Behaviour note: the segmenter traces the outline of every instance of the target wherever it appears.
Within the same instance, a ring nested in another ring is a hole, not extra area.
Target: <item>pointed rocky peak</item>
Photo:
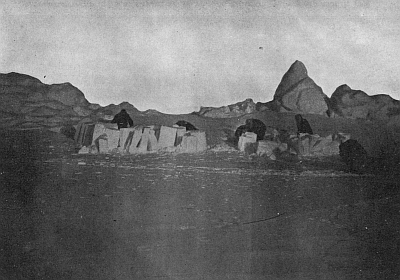
[[[139,111],[136,107],[128,102],[124,101],[125,102],[122,102],[118,105],[117,106],[122,109],[124,109],[128,111],[137,112]]]
[[[292,75],[294,74],[300,76],[304,76],[304,78],[308,76],[308,74],[307,70],[305,66],[301,61],[297,60],[290,66],[290,67],[287,73],[291,73]]]
[[[337,90],[347,90],[345,91],[349,90],[352,90],[351,87],[350,87],[346,84],[342,84],[344,85],[339,85],[341,86],[337,87]]]
[[[341,85],[335,89],[337,90],[334,91],[334,95],[336,92],[336,94],[340,92],[345,92],[353,90],[346,84],[342,84],[344,85]]]
[[[308,78],[308,74],[307,70],[305,66],[301,61],[297,60],[290,66],[290,67],[287,72],[283,76],[281,81],[276,90],[275,94],[274,99],[280,97],[284,94],[293,86],[298,83],[302,80],[306,78]]]
[[[301,61],[296,60],[290,67],[288,71],[284,75],[276,90],[273,101],[275,103],[273,107],[282,112],[293,112],[325,115],[328,108],[327,103],[328,97],[323,93],[322,88],[317,85],[307,74],[307,69]]]
[[[131,107],[135,108],[133,105],[126,101],[122,102],[117,106],[119,106],[122,108],[126,108],[125,109],[129,108],[133,108]]]

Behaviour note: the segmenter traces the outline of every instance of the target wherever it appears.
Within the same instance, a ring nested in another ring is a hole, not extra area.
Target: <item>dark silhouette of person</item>
[[[186,121],[182,120],[179,121],[175,123],[175,124],[182,127],[186,127],[186,130],[189,131],[197,130],[197,128],[192,124]]]
[[[248,129],[247,125],[242,125],[240,126],[236,129],[235,134],[236,141],[238,141],[238,140],[242,134],[248,131]]]
[[[261,120],[257,119],[247,119],[245,123],[247,128],[249,132],[252,132],[257,134],[257,141],[262,140],[263,140],[266,132],[266,126]]]
[[[297,130],[298,135],[300,133],[314,134],[313,133],[312,129],[308,121],[301,116],[300,114],[296,114],[295,117],[297,128],[298,132]]]
[[[235,132],[235,141],[238,142],[239,138],[243,133],[248,132],[253,132],[253,133],[257,134],[257,141],[262,140],[263,140],[266,132],[266,127],[264,123],[260,120],[256,119],[247,119],[245,125],[242,125],[237,128]]]
[[[339,154],[342,160],[349,168],[351,172],[358,173],[363,173],[368,165],[369,161],[368,155],[366,151],[362,145],[358,141],[353,139],[350,139],[341,143],[339,147]]]
[[[123,128],[127,128],[128,126],[131,127],[133,126],[133,121],[125,109],[123,109],[117,114],[116,114],[111,122],[112,123],[117,123],[118,127],[118,129]]]

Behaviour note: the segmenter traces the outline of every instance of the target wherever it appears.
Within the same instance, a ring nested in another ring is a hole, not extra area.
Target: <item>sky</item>
[[[347,84],[354,89],[360,89],[372,95],[385,93],[400,100],[400,0],[356,0],[228,1],[186,0],[182,1],[84,0],[9,0],[0,4],[0,73],[16,72],[30,75],[48,84],[69,82],[81,90],[89,101],[103,106],[128,101],[140,110],[154,109],[166,113],[187,113],[199,110],[200,106],[223,106],[251,98],[256,102],[266,102],[271,100],[282,77],[294,61],[299,60],[305,64],[309,75],[329,97],[339,85]]]

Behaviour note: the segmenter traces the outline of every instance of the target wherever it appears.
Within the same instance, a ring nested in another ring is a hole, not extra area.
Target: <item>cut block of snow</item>
[[[119,143],[120,131],[116,129],[111,129],[105,128],[105,129],[104,133],[107,135],[108,149],[110,150],[114,150],[112,149],[118,148]]]
[[[129,133],[129,135],[127,141],[127,149],[131,154],[139,152],[138,145],[141,139],[142,135],[143,131],[142,133],[143,128],[141,127],[135,127],[135,129]]]
[[[131,128],[121,128],[120,131],[119,150],[122,152],[128,151],[130,142],[130,134],[133,133],[134,133],[135,129],[134,127],[129,127]]]
[[[175,145],[175,141],[177,133],[177,128],[169,127],[165,126],[161,126],[160,131],[160,135],[158,141],[158,146],[160,149],[169,147],[173,147]]]
[[[149,136],[150,131],[150,127],[145,127],[144,126],[143,131],[140,141],[138,149],[138,152],[142,153],[147,152],[148,148]]]
[[[206,136],[205,132],[201,131],[190,131],[185,134],[182,138],[181,144],[179,146],[179,152],[192,153],[205,151],[207,149]]]
[[[257,134],[256,134],[252,132],[247,132],[241,135],[239,139],[238,146],[239,150],[246,153],[250,154],[256,152]]]
[[[149,132],[148,149],[148,151],[154,151],[158,150],[158,143],[155,133],[156,132],[152,129],[150,129]]]
[[[183,136],[185,135],[186,131],[186,127],[179,127],[179,126],[175,129],[177,129],[175,143],[174,145],[177,146],[181,144]]]
[[[90,147],[83,146],[78,152],[78,154],[89,154],[90,149],[88,148]]]
[[[90,146],[92,144],[93,138],[93,134],[95,126],[95,124],[86,124],[85,127],[85,129],[82,141],[82,145],[85,146]]]
[[[278,148],[280,144],[276,142],[272,141],[264,140],[260,140],[262,141],[259,141],[257,149],[257,155],[262,156],[266,156],[272,159],[276,159],[275,154],[275,150],[278,149]]]
[[[99,153],[109,153],[109,151],[108,142],[106,137],[103,138],[99,137],[98,140],[98,145]]]

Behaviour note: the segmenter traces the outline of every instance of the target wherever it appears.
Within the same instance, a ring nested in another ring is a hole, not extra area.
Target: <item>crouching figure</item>
[[[256,134],[257,134],[257,141],[262,140],[263,140],[266,132],[266,126],[261,120],[255,119],[247,119],[245,125],[240,126],[236,129],[235,134],[236,142],[243,133],[248,132],[252,132]]]
[[[112,123],[117,123],[118,127],[118,129],[123,128],[127,128],[128,126],[131,127],[133,126],[133,121],[125,109],[122,109],[118,114],[117,113],[111,122]]]
[[[187,131],[193,131],[198,129],[192,124],[188,122],[183,120],[179,120],[179,121],[175,123],[177,125],[183,127],[185,127]]]
[[[339,153],[342,160],[349,168],[351,172],[358,173],[364,173],[368,163],[368,155],[366,151],[358,141],[353,139],[350,139],[340,144],[339,149]]]
[[[302,133],[306,133],[312,135],[313,133],[313,131],[308,121],[305,119],[299,114],[297,114],[296,116],[295,114],[295,119],[297,127],[297,132],[298,134]]]

